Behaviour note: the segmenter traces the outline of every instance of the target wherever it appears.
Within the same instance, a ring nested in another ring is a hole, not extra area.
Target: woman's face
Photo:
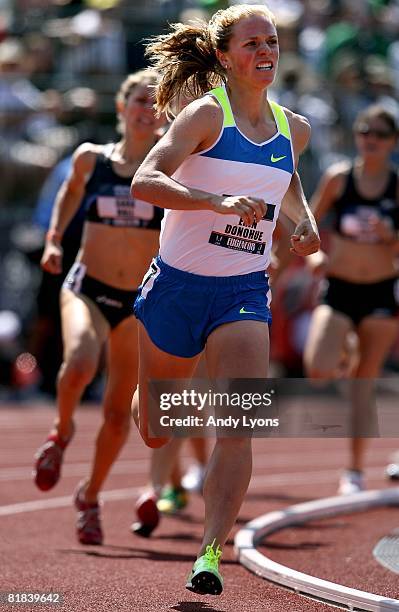
[[[356,146],[360,154],[364,157],[368,157],[389,158],[395,148],[397,141],[397,137],[395,133],[389,125],[383,118],[377,117],[373,117],[362,121],[357,124],[354,129]]]
[[[129,131],[152,132],[159,128],[164,122],[164,118],[157,118],[155,112],[154,104],[155,100],[154,95],[154,87],[148,83],[143,83],[135,86],[120,110],[120,112]]]
[[[238,80],[251,86],[264,89],[272,83],[276,73],[279,56],[279,49],[277,33],[274,24],[264,15],[258,13],[237,22],[233,27],[228,49],[226,53],[216,52],[223,66],[227,66],[227,73],[228,77]]]

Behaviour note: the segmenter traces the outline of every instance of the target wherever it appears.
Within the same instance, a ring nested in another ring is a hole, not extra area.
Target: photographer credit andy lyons
[[[161,393],[159,397],[159,410],[169,413],[159,415],[159,423],[162,428],[171,428],[175,430],[181,428],[197,428],[201,430],[220,428],[238,431],[244,431],[274,428],[279,426],[279,419],[264,414],[265,410],[272,407],[274,390],[258,393],[249,392],[243,393],[227,393],[215,392],[210,390],[202,393],[192,389],[185,389],[179,392],[167,393]],[[263,412],[263,416],[255,415],[259,412]],[[207,435],[207,431],[203,431],[203,435]],[[249,411],[254,411],[250,415]]]

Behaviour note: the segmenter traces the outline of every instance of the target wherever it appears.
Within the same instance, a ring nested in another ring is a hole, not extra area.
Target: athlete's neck
[[[373,159],[363,159],[359,157],[355,159],[354,166],[354,170],[358,177],[367,176],[370,178],[380,178],[389,174],[390,170],[390,166],[386,159],[379,160]]]
[[[267,101],[267,90],[263,89],[255,90],[250,90],[242,84],[234,82],[234,83],[225,85],[234,116],[245,116],[251,125],[255,126],[266,120],[274,121],[273,114]]]
[[[115,149],[115,154],[119,157],[121,162],[134,163],[138,161],[141,162],[149,151],[156,141],[156,137],[154,134],[150,134],[147,138],[127,138],[125,137],[116,144]]]

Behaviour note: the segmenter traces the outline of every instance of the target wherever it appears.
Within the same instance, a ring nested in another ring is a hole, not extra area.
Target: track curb
[[[279,511],[275,511],[261,516],[248,523],[236,534],[234,542],[235,552],[240,563],[248,569],[261,577],[290,589],[301,595],[306,595],[332,605],[339,605],[353,611],[363,610],[377,612],[399,611],[399,600],[386,598],[378,595],[354,589],[318,578],[295,570],[273,561],[256,550],[256,545],[268,535],[287,527],[305,523],[312,520],[346,513],[364,511],[374,507],[399,504],[399,486],[398,488],[357,493],[352,495],[326,498],[292,506]]]

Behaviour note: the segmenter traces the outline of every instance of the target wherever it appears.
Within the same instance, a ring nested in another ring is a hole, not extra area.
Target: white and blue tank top
[[[224,116],[222,129],[216,142],[208,149],[189,156],[171,177],[185,186],[224,196],[243,195],[261,198],[267,203],[267,211],[263,219],[249,227],[245,226],[238,215],[225,215],[207,210],[192,211],[166,209],[161,227],[160,246],[160,256],[168,264],[178,269],[196,274],[210,276],[229,276],[246,274],[267,269],[269,264],[273,233],[283,198],[289,186],[295,167],[289,124],[283,108],[275,102],[269,101],[277,129],[276,133],[265,142],[257,144],[241,133],[236,124],[225,87],[219,87],[209,92],[220,104]]]

